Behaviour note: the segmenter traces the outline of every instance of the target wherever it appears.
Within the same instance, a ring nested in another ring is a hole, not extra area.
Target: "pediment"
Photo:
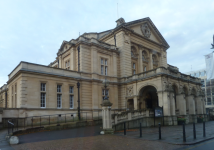
[[[159,31],[155,26],[151,20],[150,18],[145,18],[143,19],[142,19],[126,23],[126,27],[127,26],[131,29],[136,33],[142,36],[151,40],[160,44],[163,44],[168,47],[170,46],[168,44]]]

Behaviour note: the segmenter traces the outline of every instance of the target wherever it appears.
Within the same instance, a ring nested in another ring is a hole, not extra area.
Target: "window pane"
[[[69,91],[71,93],[73,93],[73,87],[71,85]]]
[[[45,91],[46,89],[46,84],[45,83],[41,83],[41,91]]]
[[[61,92],[61,85],[57,85],[57,92]]]
[[[61,94],[57,94],[57,108],[61,108]]]
[[[101,64],[103,64],[103,59],[101,59]]]
[[[46,95],[45,93],[41,93],[41,107],[45,107],[45,103]]]
[[[144,67],[144,71],[146,71],[146,67]]]
[[[105,75],[107,75],[107,66],[105,66]]]
[[[133,72],[134,75],[136,73],[134,69]]]
[[[135,69],[135,63],[133,63],[133,69]]]
[[[105,60],[105,65],[107,65],[107,60]]]
[[[103,74],[103,66],[101,66],[101,74]]]
[[[102,95],[105,95],[105,90],[103,88],[102,93]]]
[[[109,94],[108,90],[104,91],[106,92],[106,95],[110,95]]]
[[[73,95],[70,95],[70,108],[73,108]]]

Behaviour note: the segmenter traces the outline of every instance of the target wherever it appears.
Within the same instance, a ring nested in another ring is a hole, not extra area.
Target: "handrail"
[[[8,124],[9,123],[14,126],[15,125],[8,120]]]

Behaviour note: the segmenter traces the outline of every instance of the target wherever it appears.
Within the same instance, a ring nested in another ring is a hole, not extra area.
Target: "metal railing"
[[[4,127],[8,127],[8,134],[11,133],[10,129],[11,130],[12,129],[12,133],[19,130],[32,128],[43,127],[47,125],[51,125],[55,124],[58,126],[61,124],[63,124],[81,121],[92,121],[101,120],[102,118],[102,110],[95,110],[97,111],[80,112],[80,121],[78,118],[78,113],[74,113],[58,114],[50,115],[34,116],[22,118],[4,118],[3,121],[4,119],[3,123]],[[113,110],[112,113],[113,114],[117,113],[125,110]]]
[[[8,136],[10,133],[13,133],[14,125],[12,122],[11,123],[9,119],[8,122]],[[11,132],[10,131],[11,128]]]

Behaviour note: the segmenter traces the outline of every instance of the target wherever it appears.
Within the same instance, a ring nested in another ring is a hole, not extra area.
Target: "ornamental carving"
[[[146,23],[142,25],[141,28],[142,32],[145,37],[149,38],[151,34],[151,30],[149,28],[148,24]]]
[[[132,96],[133,94],[133,86],[128,86],[127,89],[127,96]]]

